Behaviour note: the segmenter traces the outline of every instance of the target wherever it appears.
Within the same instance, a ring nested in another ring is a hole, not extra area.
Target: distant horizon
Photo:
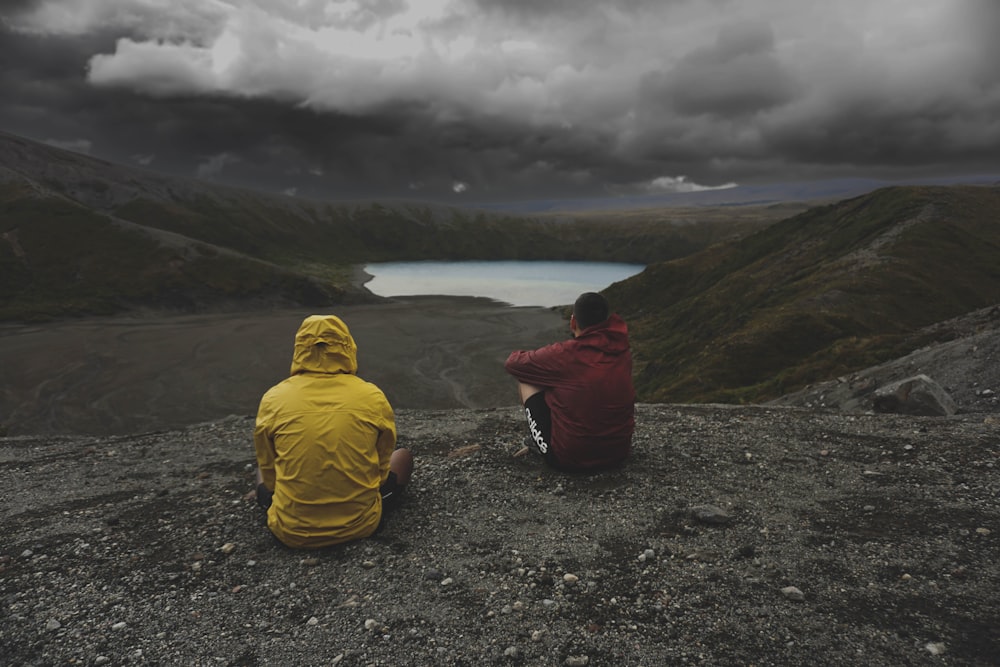
[[[862,195],[883,187],[914,185],[1000,185],[1000,173],[980,172],[917,177],[899,180],[890,180],[861,176],[851,176],[814,180],[800,180],[734,185],[730,187],[661,194],[602,194],[572,197],[540,196],[528,199],[469,201],[462,202],[392,196],[376,197],[357,196],[353,197],[311,196],[278,192],[262,187],[221,182],[195,176],[183,176],[162,171],[152,166],[139,166],[126,164],[0,129],[0,134],[43,145],[52,149],[70,152],[87,159],[108,162],[125,169],[137,169],[160,177],[195,181],[206,185],[243,189],[276,197],[333,203],[374,202],[433,205],[452,208],[526,214],[551,213],[577,213],[663,207],[754,206],[844,198]]]

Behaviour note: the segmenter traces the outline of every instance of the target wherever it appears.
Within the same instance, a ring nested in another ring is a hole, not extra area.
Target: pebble
[[[102,655],[100,655],[95,658],[95,665],[103,665],[107,664],[111,661],[109,657]]]
[[[219,550],[223,553],[228,554],[232,552],[236,547],[235,543],[226,543],[221,546]]]
[[[320,562],[318,558],[305,558],[300,561],[300,565],[307,567],[313,567],[318,566]]]
[[[313,616],[308,619],[307,624],[307,625],[311,626],[315,626],[319,624],[319,620],[317,617]]]
[[[803,601],[805,598],[804,594],[801,590],[794,586],[788,586],[781,589],[781,592],[785,598],[794,601]]]
[[[29,549],[25,549],[20,555],[21,558],[29,558],[33,556],[33,551]]]
[[[877,508],[873,505],[866,505],[863,507],[863,511],[867,513],[871,513],[875,511],[876,509]]]
[[[579,656],[568,656],[564,662],[565,667],[586,667],[589,663],[589,656],[583,655]]]
[[[975,532],[980,535],[985,536],[986,536],[990,535],[992,531],[989,529],[984,527],[980,527],[975,530]]]
[[[545,630],[538,629],[540,630],[534,630],[531,635],[531,640],[534,642],[538,642],[542,639],[545,634]]]
[[[509,646],[504,650],[503,655],[506,657],[517,658],[519,654],[518,648],[515,646]]]
[[[378,622],[374,619],[368,618],[370,619],[365,620],[364,624],[364,628],[369,631],[374,629],[378,626]]]
[[[575,584],[579,581],[579,577],[577,575],[570,573],[565,573],[563,576],[563,581],[568,584]]]
[[[374,561],[370,560],[366,560],[362,562],[362,567],[366,569],[371,569],[375,567],[376,565]]]
[[[112,630],[119,631],[124,629],[127,627],[127,623],[123,621],[119,621],[121,622],[114,623],[111,627]]]
[[[454,583],[453,579],[450,577],[448,577],[441,580],[440,583],[441,586],[448,586]]]
[[[55,619],[50,619],[46,624],[46,630],[53,631],[60,629],[62,627],[60,622]]]

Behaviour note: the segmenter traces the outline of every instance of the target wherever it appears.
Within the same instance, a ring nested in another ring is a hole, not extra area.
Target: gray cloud
[[[0,127],[37,139],[90,147],[92,154],[147,165],[154,155],[156,169],[312,196],[391,196],[473,200],[600,195],[834,176],[895,177],[992,171],[1000,146],[999,4],[988,0],[844,0],[835,4],[818,0],[626,0],[424,0],[318,0],[290,3],[279,0],[180,0],[167,4],[132,0],[28,0],[0,5]]]

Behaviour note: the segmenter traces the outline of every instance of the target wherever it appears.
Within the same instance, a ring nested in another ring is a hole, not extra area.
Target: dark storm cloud
[[[486,199],[588,195],[616,192],[697,189],[740,182],[848,175],[890,177],[919,173],[997,170],[992,157],[1000,152],[1000,40],[1000,4],[989,0],[844,0],[835,4],[818,0],[571,0],[305,0],[178,0],[167,4],[128,0],[41,0],[0,4],[0,84],[0,128],[61,145],[87,147],[94,154],[192,175],[313,196],[379,196]]]
[[[709,114],[725,118],[743,116],[767,110],[792,100],[797,92],[797,86],[793,78],[774,55],[774,37],[770,26],[759,22],[723,27],[714,45],[695,50],[683,57],[669,70],[648,74],[641,82],[640,93],[644,103],[653,106],[644,113],[656,113],[667,107],[684,116]]]

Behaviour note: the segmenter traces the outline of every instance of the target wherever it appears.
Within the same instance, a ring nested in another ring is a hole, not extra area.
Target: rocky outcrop
[[[922,374],[878,388],[873,395],[873,407],[876,412],[902,414],[920,416],[950,416],[956,414],[957,406],[949,394],[936,382],[926,375]]]

